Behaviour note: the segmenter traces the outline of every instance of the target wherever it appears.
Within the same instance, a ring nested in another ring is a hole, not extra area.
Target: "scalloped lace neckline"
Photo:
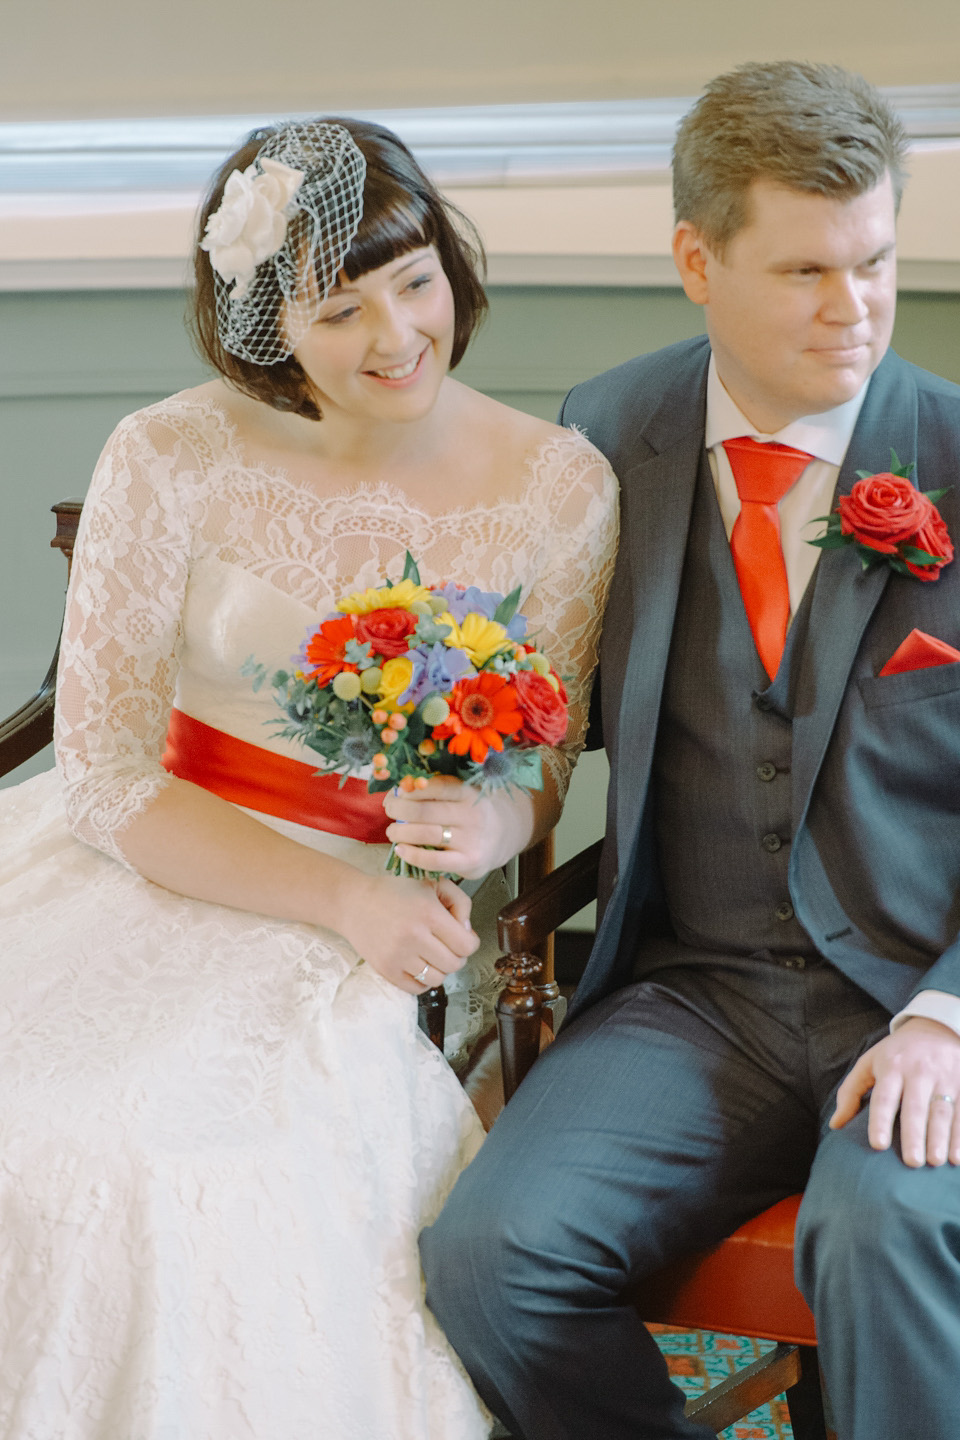
[[[323,494],[300,482],[284,466],[263,461],[252,461],[245,455],[238,425],[215,400],[209,398],[182,403],[214,421],[222,440],[225,461],[240,470],[276,483],[299,496],[307,498],[320,508],[361,498],[371,503],[382,497],[394,505],[399,504],[428,521],[435,522],[452,518],[466,518],[525,503],[529,492],[540,479],[539,469],[545,455],[554,446],[572,449],[589,442],[576,427],[562,428],[559,434],[548,436],[524,456],[521,465],[523,478],[515,494],[497,496],[492,501],[451,507],[433,511],[414,499],[400,486],[385,480],[361,482]],[[171,405],[177,397],[172,397],[160,405]]]

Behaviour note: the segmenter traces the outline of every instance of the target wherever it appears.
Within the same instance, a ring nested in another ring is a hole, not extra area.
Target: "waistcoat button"
[[[777,920],[784,922],[788,921],[794,918],[794,910],[792,904],[788,902],[783,902],[776,907],[775,913]]]
[[[782,844],[781,838],[776,833],[769,833],[763,837],[760,843],[763,849],[770,853],[775,853],[781,848]]]
[[[770,700],[764,693],[756,697],[756,708],[764,712],[770,710],[772,702]]]
[[[773,780],[778,772],[773,762],[764,762],[757,766],[756,771],[758,778],[762,781],[768,782]]]

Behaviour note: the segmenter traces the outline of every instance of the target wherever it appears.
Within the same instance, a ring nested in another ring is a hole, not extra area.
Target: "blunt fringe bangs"
[[[451,370],[461,361],[471,337],[487,313],[488,303],[482,284],[486,262],[481,240],[470,220],[443,198],[404,144],[390,131],[373,123],[333,116],[321,118],[347,129],[367,160],[362,219],[342,268],[350,282],[422,246],[434,245],[452,290],[454,302],[454,331]],[[190,320],[195,342],[202,357],[238,390],[275,408],[318,421],[323,417],[300,363],[292,355],[274,365],[257,365],[225,351],[217,329],[214,274],[208,254],[198,247],[210,215],[219,207],[229,174],[252,163],[274,128],[255,130],[216,173],[200,212],[194,261],[196,283]]]
[[[718,256],[749,219],[749,188],[754,180],[767,179],[792,190],[849,200],[875,187],[889,171],[898,208],[905,180],[906,134],[898,117],[876,89],[859,76],[832,65],[783,61],[746,64],[713,80],[680,124],[673,152],[673,187],[675,220],[692,222]]]

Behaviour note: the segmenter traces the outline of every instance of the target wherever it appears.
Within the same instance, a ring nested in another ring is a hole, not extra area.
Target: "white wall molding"
[[[669,154],[676,125],[691,101],[674,99],[364,112],[398,131],[450,196],[476,220],[488,247],[492,285],[673,286],[677,284],[669,257],[670,226]],[[274,116],[235,116],[176,119],[0,124],[0,290],[167,289],[183,286],[201,185],[243,133]],[[960,84],[888,89],[912,139],[911,179],[901,222],[902,285],[908,289],[960,290]]]

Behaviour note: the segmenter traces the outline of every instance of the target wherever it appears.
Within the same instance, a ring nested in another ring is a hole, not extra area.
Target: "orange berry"
[[[416,789],[425,789],[429,783],[427,778],[423,776],[418,776],[414,783]]]
[[[386,755],[382,753],[377,753],[372,759],[372,763],[375,769],[381,769],[387,766],[387,759]]]
[[[397,731],[403,730],[407,724],[406,716],[398,711],[391,714],[387,722],[390,727]]]
[[[379,767],[375,767],[373,771],[374,778],[379,781],[389,779],[389,771],[387,768]]]
[[[434,754],[437,748],[435,741],[429,738],[425,738],[418,746],[418,751],[421,755],[426,756]]]
[[[399,788],[405,792],[408,793],[412,792],[415,787],[415,781],[413,776],[406,775],[399,781]]]
[[[385,725],[389,719],[388,712],[379,708],[373,710],[371,716],[373,723],[379,726]]]
[[[384,745],[389,745],[394,743],[399,737],[397,732],[388,726],[385,726],[381,733],[381,740]]]

